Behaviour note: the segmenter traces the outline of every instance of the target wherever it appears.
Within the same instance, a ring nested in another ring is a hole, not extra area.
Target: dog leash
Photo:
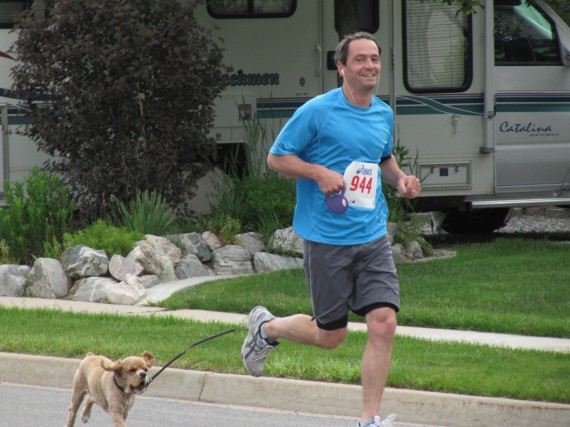
[[[169,366],[182,356],[189,350],[194,347],[209,341],[227,334],[235,332],[236,328],[233,328],[213,335],[200,340],[195,342],[188,347],[183,351],[176,356],[165,365],[155,374],[148,381],[146,387],[148,387],[159,374],[160,374]]]

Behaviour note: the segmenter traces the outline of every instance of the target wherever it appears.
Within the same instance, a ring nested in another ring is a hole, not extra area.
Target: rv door
[[[540,0],[531,5],[524,1],[496,0],[493,7],[495,62],[494,72],[495,104],[494,132],[496,155],[496,190],[498,194],[552,192],[553,197],[560,196],[561,190],[570,188],[570,67],[565,65],[570,46],[564,46],[568,41],[568,28]]]

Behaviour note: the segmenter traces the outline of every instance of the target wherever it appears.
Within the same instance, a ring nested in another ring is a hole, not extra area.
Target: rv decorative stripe
[[[570,93],[532,94],[522,93],[520,94],[497,94],[496,99],[496,112],[566,112],[570,111]]]
[[[17,105],[8,105],[7,111],[8,115],[8,125],[16,125],[31,124],[31,118],[25,114],[25,108]]]
[[[301,97],[299,98],[259,98],[256,103],[257,112],[258,118],[290,118],[296,110],[313,97]],[[389,103],[389,96],[378,96],[382,101]]]
[[[256,104],[258,118],[290,118],[296,110],[311,98],[305,97],[301,98],[259,98]]]
[[[396,105],[397,103],[396,114],[401,115],[439,114],[479,115],[483,115],[483,94],[480,95],[462,95],[430,96],[414,96],[410,95],[397,97]]]
[[[401,115],[455,114],[464,115],[483,115],[483,94],[469,95],[411,96],[398,96],[396,114]],[[537,94],[521,93],[496,94],[496,112],[565,112],[570,111],[570,92],[563,93],[541,93]]]

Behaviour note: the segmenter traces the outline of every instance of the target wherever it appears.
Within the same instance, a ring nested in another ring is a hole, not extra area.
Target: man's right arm
[[[341,191],[344,186],[344,180],[342,175],[323,166],[306,162],[294,155],[277,155],[269,153],[267,160],[268,166],[271,170],[292,178],[296,178],[311,179],[317,182],[322,192],[326,195],[333,194]]]

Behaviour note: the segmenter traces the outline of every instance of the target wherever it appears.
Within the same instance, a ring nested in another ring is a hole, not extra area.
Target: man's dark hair
[[[367,32],[357,32],[352,34],[345,36],[339,43],[336,48],[334,58],[336,64],[341,63],[344,65],[346,65],[350,43],[354,40],[363,39],[367,39],[373,41],[377,45],[378,49],[379,55],[381,54],[382,50],[373,35]]]

